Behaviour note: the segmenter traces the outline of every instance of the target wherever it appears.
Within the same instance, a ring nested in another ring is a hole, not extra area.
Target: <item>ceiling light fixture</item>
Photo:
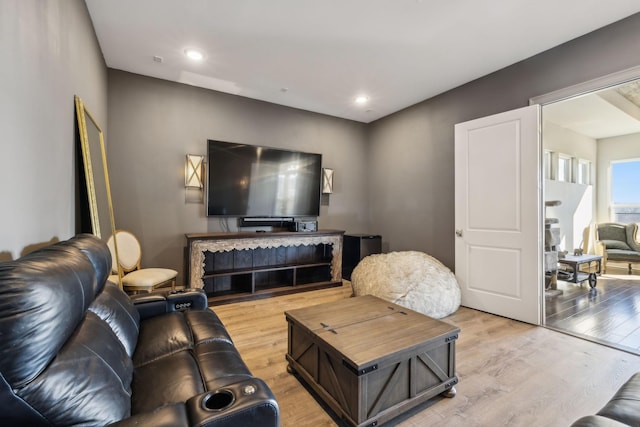
[[[196,61],[200,61],[204,58],[204,54],[201,52],[195,49],[186,49],[184,53],[189,58]]]
[[[355,103],[362,105],[367,103],[369,101],[369,97],[365,96],[359,96],[355,98]]]

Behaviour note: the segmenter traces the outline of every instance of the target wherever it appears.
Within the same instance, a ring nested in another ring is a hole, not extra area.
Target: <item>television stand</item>
[[[187,275],[189,287],[204,289],[208,296],[210,304],[214,305],[337,286],[342,285],[342,242],[344,231],[336,230],[322,230],[313,232],[244,232],[194,233],[186,234],[187,244]]]

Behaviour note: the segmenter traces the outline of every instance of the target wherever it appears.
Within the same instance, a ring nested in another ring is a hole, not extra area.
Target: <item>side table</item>
[[[595,288],[597,281],[597,275],[601,273],[602,256],[589,254],[587,255],[567,255],[563,258],[558,259],[558,263],[568,267],[571,271],[573,275],[572,279],[570,281],[574,283],[581,283],[587,279],[591,288]],[[587,271],[583,271],[580,267],[586,265],[587,267]]]

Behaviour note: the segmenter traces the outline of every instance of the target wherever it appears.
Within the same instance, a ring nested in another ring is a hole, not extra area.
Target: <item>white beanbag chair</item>
[[[438,260],[424,253],[415,251],[402,251],[383,254],[376,254],[368,256],[361,260],[352,273],[351,278],[354,296],[367,295],[373,295],[434,318],[443,318],[457,311],[461,302],[461,294],[459,285],[453,273]]]

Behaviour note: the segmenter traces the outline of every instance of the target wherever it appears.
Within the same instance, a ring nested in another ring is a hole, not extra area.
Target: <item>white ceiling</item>
[[[640,96],[640,83],[636,81],[613,88],[592,93],[543,106],[543,120],[551,122],[559,126],[594,139],[599,139],[631,134],[640,133]]]
[[[639,0],[484,0],[86,0],[93,24],[108,67],[367,123],[412,105],[640,11]],[[206,55],[202,63],[193,63],[184,56],[184,50],[191,47],[201,49]],[[368,95],[369,103],[363,106],[353,103],[357,95]],[[154,61],[154,56],[162,58],[162,62]]]

